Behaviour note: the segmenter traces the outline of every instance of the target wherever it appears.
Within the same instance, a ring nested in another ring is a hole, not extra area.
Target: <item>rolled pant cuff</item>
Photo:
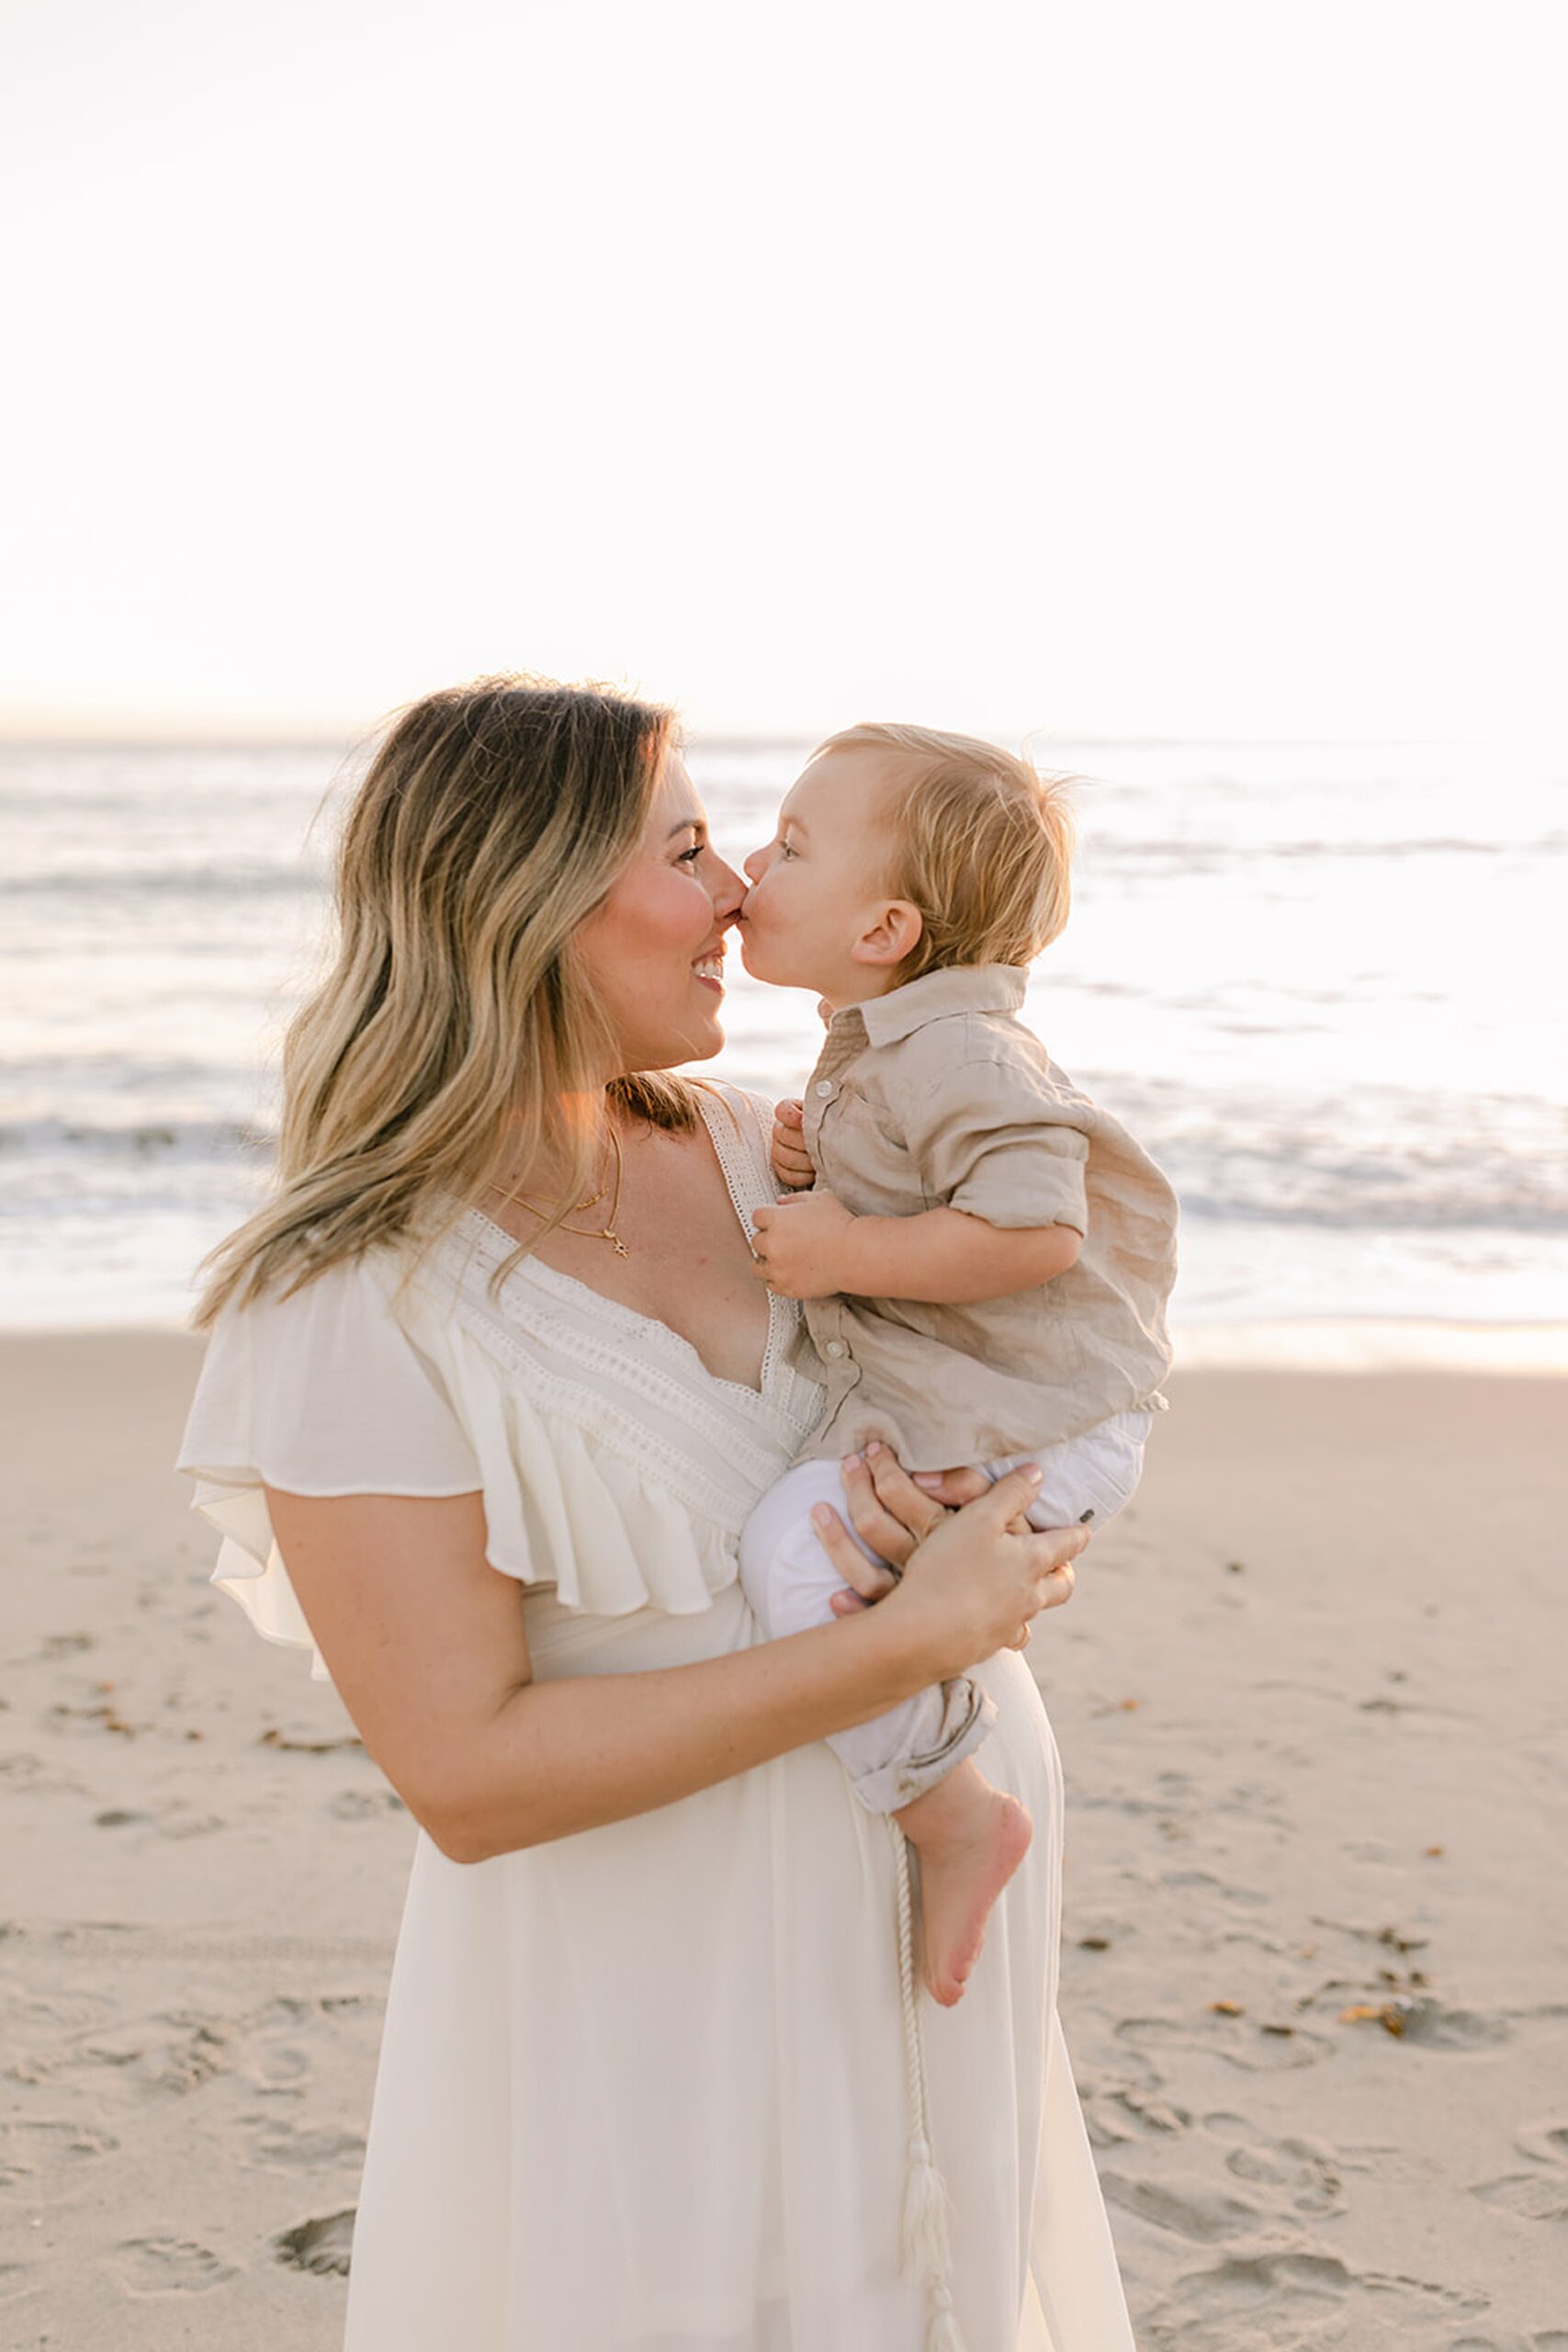
[[[985,1740],[998,1713],[996,1703],[975,1679],[964,1675],[939,1686],[942,1702],[942,1736],[939,1745],[891,1761],[850,1780],[854,1794],[865,1809],[881,1815],[895,1813],[939,1783]]]

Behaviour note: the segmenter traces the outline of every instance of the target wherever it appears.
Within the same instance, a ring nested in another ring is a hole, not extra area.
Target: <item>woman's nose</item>
[[[735,870],[720,861],[717,872],[712,879],[712,894],[716,916],[727,922],[732,918],[746,896],[747,884]]]

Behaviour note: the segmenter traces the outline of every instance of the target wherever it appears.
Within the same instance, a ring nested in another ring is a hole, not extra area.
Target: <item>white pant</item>
[[[1026,1517],[1037,1531],[1089,1523],[1096,1531],[1104,1527],[1129,1502],[1141,1478],[1145,1448],[1154,1419],[1153,1412],[1134,1410],[1114,1416],[1077,1436],[1047,1448],[995,1460],[981,1465],[993,1483],[1008,1471],[1032,1462],[1041,1469],[1043,1482]]]
[[[849,1526],[839,1463],[829,1458],[798,1463],[761,1498],[743,1529],[739,1553],[741,1581],[766,1638],[777,1638],[832,1622],[831,1598],[846,1587],[812,1526],[810,1512],[818,1501],[832,1504]],[[829,1742],[849,1771],[856,1795],[871,1812],[894,1813],[938,1782],[984,1741],[996,1707],[975,1679],[965,1676],[927,1690],[871,1721],[832,1736]],[[1036,1529],[1107,1524],[1135,1490],[1152,1414],[1141,1412],[1119,1415],[1080,1436],[1043,1450],[982,1464],[993,1482],[1010,1469],[1032,1459],[1043,1472],[1043,1483],[1027,1516]],[[870,1559],[877,1556],[857,1534],[854,1539]]]

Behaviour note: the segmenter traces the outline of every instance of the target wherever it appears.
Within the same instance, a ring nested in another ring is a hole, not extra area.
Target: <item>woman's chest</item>
[[[771,1322],[769,1306],[746,1234],[720,1173],[707,1155],[667,1149],[627,1158],[627,1180],[615,1223],[615,1246],[568,1230],[552,1233],[537,1253],[542,1261],[683,1339],[716,1379],[759,1387]]]

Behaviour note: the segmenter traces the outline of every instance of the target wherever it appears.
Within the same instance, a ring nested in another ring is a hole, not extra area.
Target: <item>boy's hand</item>
[[[800,1300],[831,1296],[843,1288],[844,1241],[857,1220],[831,1193],[818,1190],[758,1209],[754,1217],[754,1250],[759,1276],[777,1295]]]
[[[773,1173],[778,1183],[788,1192],[808,1189],[815,1183],[816,1171],[804,1141],[803,1128],[804,1117],[803,1104],[797,1100],[787,1100],[775,1105],[771,1154]]]

